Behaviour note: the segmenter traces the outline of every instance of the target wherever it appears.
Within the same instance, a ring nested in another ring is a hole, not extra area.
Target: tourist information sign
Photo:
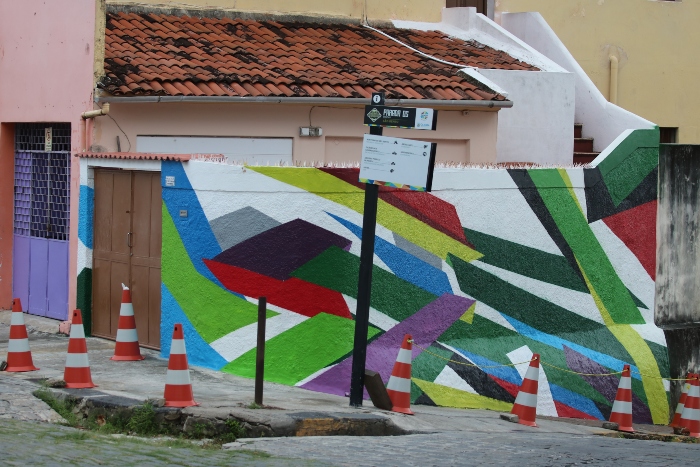
[[[386,138],[382,137],[383,127],[393,127],[429,130],[435,130],[437,122],[437,111],[431,109],[396,107],[385,106],[384,92],[372,94],[371,105],[366,106],[365,111],[364,123],[370,126],[370,134],[364,137],[360,178],[360,182],[366,183],[365,192],[359,273],[350,394],[350,405],[354,407],[362,407],[363,397],[372,274],[379,184],[419,191],[431,191],[436,144],[399,138]]]

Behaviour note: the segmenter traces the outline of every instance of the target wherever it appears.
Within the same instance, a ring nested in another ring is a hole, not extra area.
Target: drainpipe
[[[82,119],[81,124],[82,141],[81,142],[83,152],[87,151],[89,139],[88,136],[88,129],[87,120],[90,119],[108,114],[110,109],[110,104],[106,102],[102,104],[102,108],[97,110],[87,111],[81,114]]]
[[[617,104],[618,96],[618,79],[619,63],[618,58],[614,56],[609,56],[610,64],[610,84],[609,101],[614,104]]]

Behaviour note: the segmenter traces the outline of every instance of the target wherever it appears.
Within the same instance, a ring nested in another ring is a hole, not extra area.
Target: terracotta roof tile
[[[473,84],[456,75],[458,68],[429,59],[367,28],[353,25],[184,17],[159,14],[109,13],[107,17],[105,44],[105,77],[98,85],[115,95],[262,96],[368,98],[373,90],[386,90],[389,98],[464,100],[506,100],[485,87]],[[414,48],[443,60],[481,68],[538,70],[502,52],[473,41],[466,42],[437,31],[420,31],[401,29],[385,29],[386,33]]]

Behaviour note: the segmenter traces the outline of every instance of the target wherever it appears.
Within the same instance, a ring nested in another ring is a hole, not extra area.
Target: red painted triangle
[[[657,201],[652,201],[602,219],[605,223],[638,259],[652,279],[655,279],[656,253],[656,223]]]

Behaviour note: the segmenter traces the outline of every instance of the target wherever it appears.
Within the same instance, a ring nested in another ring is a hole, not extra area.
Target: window
[[[678,127],[660,127],[660,143],[665,144],[674,144],[678,142]]]

